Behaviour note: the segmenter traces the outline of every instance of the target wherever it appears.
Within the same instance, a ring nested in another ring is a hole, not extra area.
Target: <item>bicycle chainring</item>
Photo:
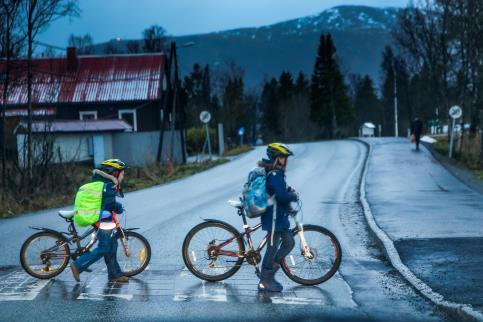
[[[250,265],[256,265],[261,262],[261,257],[260,253],[259,253],[254,250],[250,250],[246,252],[245,257],[245,258]]]

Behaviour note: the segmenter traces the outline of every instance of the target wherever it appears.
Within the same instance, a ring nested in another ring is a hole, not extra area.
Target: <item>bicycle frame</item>
[[[46,231],[58,234],[65,236],[71,236],[70,238],[66,238],[66,240],[62,243],[45,250],[45,252],[53,252],[63,246],[67,244],[77,246],[74,252],[70,254],[70,258],[78,255],[82,252],[89,251],[97,240],[97,236],[92,236],[92,238],[84,248],[81,244],[81,241],[88,237],[88,236],[97,232],[98,228],[98,223],[96,226],[89,229],[80,236],[79,236],[76,228],[72,219],[67,219],[63,217],[65,221],[69,223],[68,232],[60,232],[52,229],[41,227],[29,227],[32,229],[42,231]],[[113,220],[116,225],[116,228],[123,238],[121,238],[121,244],[125,253],[127,257],[130,257],[130,253],[126,242],[126,238],[123,227],[121,227],[116,213],[112,213]],[[55,256],[52,258],[66,257],[68,256]],[[139,228],[130,228],[129,230],[135,230]]]
[[[255,250],[251,234],[257,230],[262,226],[260,223],[252,227],[249,226],[243,208],[237,207],[238,215],[242,217],[244,230],[239,236],[235,236],[225,241],[217,246],[219,255],[223,255],[233,257],[238,257],[241,255],[231,251],[226,251],[222,250],[223,247],[229,244],[237,238],[241,238],[247,242],[248,246],[248,251],[254,251],[259,254],[266,245],[270,234],[266,234],[259,244]],[[299,236],[301,243],[302,249],[304,256],[310,259],[314,258],[311,252],[307,242],[305,238],[303,227],[303,223],[296,216],[297,212],[294,212],[291,216],[293,217],[297,227],[298,227],[297,235]],[[247,251],[240,256],[246,257]],[[257,270],[259,269],[258,265],[259,263],[256,264]]]

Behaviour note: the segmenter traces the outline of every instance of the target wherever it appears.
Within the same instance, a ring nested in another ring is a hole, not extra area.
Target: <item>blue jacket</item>
[[[267,177],[266,183],[267,193],[271,196],[275,195],[275,199],[277,207],[277,212],[275,222],[275,232],[284,231],[288,231],[290,228],[290,224],[288,216],[288,213],[290,202],[297,201],[297,195],[293,192],[289,192],[285,179],[285,173],[281,170],[272,170]],[[268,206],[266,212],[261,217],[262,229],[269,232],[272,232],[274,206]]]
[[[102,177],[101,175],[95,174],[92,178],[93,182],[101,181],[105,183],[102,198],[102,209],[101,213],[100,220],[110,220],[111,216],[111,212],[116,212],[114,213],[120,214],[123,212],[123,208],[122,204],[116,201],[116,196],[118,196],[115,185],[110,179]]]

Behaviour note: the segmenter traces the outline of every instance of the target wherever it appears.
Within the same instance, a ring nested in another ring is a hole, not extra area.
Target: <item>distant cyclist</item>
[[[297,201],[298,197],[294,190],[287,186],[285,179],[285,170],[287,166],[288,157],[294,155],[286,144],[278,143],[272,143],[267,146],[267,159],[263,159],[259,162],[259,166],[264,167],[267,174],[266,185],[267,192],[269,196],[274,197],[274,204],[268,207],[265,213],[261,217],[262,229],[270,233],[270,237],[265,254],[263,258],[260,279],[258,286],[259,291],[279,292],[283,289],[282,285],[275,280],[274,276],[279,269],[283,259],[293,248],[295,243],[290,228],[288,213],[290,209],[290,202]]]
[[[74,277],[77,282],[80,282],[80,274],[88,269],[88,267],[103,257],[107,266],[108,278],[109,282],[118,282],[123,283],[128,282],[128,277],[123,274],[116,258],[117,248],[116,228],[112,217],[113,212],[119,214],[123,212],[122,204],[116,201],[116,196],[122,196],[121,185],[124,178],[124,171],[127,167],[125,163],[118,159],[110,159],[101,163],[100,169],[94,170],[92,182],[103,182],[102,197],[102,204],[97,223],[96,224],[99,228],[97,232],[98,247],[92,251],[83,254],[76,260],[70,266]]]

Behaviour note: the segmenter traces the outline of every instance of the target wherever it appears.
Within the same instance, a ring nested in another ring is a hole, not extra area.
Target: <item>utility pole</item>
[[[395,60],[393,65],[394,75],[394,107],[395,125],[395,136],[398,137],[398,110],[397,103],[398,105],[397,98],[397,85],[396,68],[396,64]]]

